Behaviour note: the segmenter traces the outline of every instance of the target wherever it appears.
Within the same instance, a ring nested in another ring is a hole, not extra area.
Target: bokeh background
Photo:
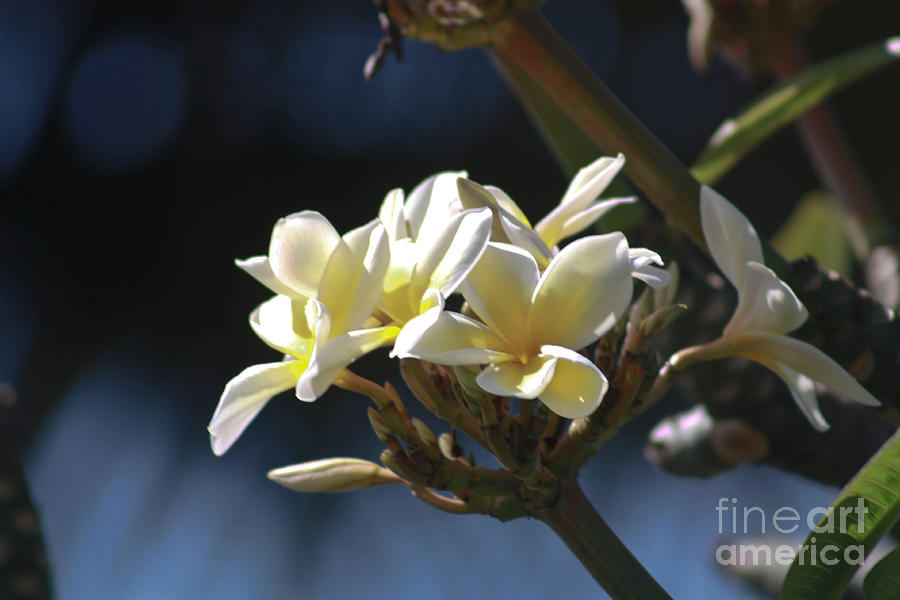
[[[267,291],[231,264],[233,258],[264,253],[276,218],[303,209],[321,210],[341,232],[373,218],[385,192],[396,186],[408,189],[435,171],[467,168],[474,179],[505,188],[531,215],[540,216],[558,201],[568,182],[481,50],[445,53],[411,41],[403,65],[391,58],[371,84],[362,79],[362,65],[382,35],[370,1],[250,0],[1,0],[0,23],[0,380],[13,383],[19,395],[1,435],[20,453],[43,524],[56,593],[60,599],[279,598],[495,598],[598,597],[596,586],[566,549],[543,524],[523,520],[504,525],[483,516],[456,517],[435,512],[396,486],[342,495],[300,496],[266,481],[266,469],[334,454],[376,458],[381,446],[368,429],[363,399],[333,389],[315,404],[302,404],[287,394],[276,397],[224,458],[211,455],[205,428],[225,382],[245,366],[274,359],[245,322]],[[607,520],[675,598],[756,598],[753,591],[714,565],[719,497],[767,508],[827,505],[835,491],[768,468],[746,467],[707,481],[685,480],[654,470],[641,456],[647,430],[661,415],[657,410],[616,438],[583,472],[584,487]],[[718,60],[705,75],[691,71],[685,49],[686,18],[678,1],[553,0],[544,7],[548,19],[637,115],[687,163],[695,157],[716,125],[754,97],[768,82],[745,79]],[[896,67],[875,75],[835,98],[840,117],[878,193],[896,206],[900,89]],[[756,151],[720,188],[769,234],[804,192],[819,185],[790,128]],[[897,33],[898,8],[889,2],[854,0],[829,7],[808,39],[813,57],[823,58]],[[382,353],[362,361],[360,371],[373,377],[398,378]]]

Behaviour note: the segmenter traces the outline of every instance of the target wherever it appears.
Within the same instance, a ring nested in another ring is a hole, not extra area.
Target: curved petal
[[[539,357],[531,357],[525,365],[517,361],[497,364],[489,364],[476,378],[477,385],[489,393],[499,396],[532,399],[540,395],[546,388],[553,377],[557,361],[553,356],[543,356]]]
[[[617,232],[600,236],[588,236],[572,242],[557,255],[543,274],[533,296],[533,303],[528,318],[528,327],[537,342],[581,349],[595,340],[612,327],[625,311],[632,297],[632,264],[629,258],[627,242],[623,234]]]
[[[660,265],[664,264],[658,253],[645,248],[633,248],[629,250],[629,257],[632,261],[634,269],[633,274],[634,277],[646,283],[651,287],[655,289],[660,289],[669,285],[672,279],[671,275],[668,271],[653,266],[653,264]]]
[[[813,380],[791,369],[780,363],[775,363],[767,366],[786,383],[795,402],[812,426],[818,431],[823,432],[829,430],[829,425],[820,411]]]
[[[267,256],[256,256],[245,260],[236,259],[235,264],[271,290],[277,294],[288,296],[297,299],[305,299],[305,296],[301,294],[277,278],[272,270]]]
[[[441,306],[435,306],[406,324],[397,337],[391,356],[402,358],[415,358],[442,365],[472,365],[508,361],[514,358],[510,352],[508,345],[483,324],[458,313],[442,311]]]
[[[444,226],[448,217],[462,208],[458,206],[457,178],[466,176],[465,172],[448,172],[440,173],[430,178],[418,186],[410,195],[407,201],[405,211],[411,237],[416,240],[435,236]]]
[[[880,406],[880,402],[836,362],[817,348],[807,343],[786,336],[765,332],[745,332],[733,340],[735,353],[760,363],[770,368],[773,361],[821,383],[835,392],[855,402],[870,406]]]
[[[783,281],[770,269],[757,262],[747,262],[744,268],[743,286],[739,293],[739,300],[737,308],[723,332],[723,337],[728,338],[750,331],[760,331],[778,334],[785,334],[795,330],[805,322],[808,316],[807,310],[787,284]]]
[[[747,218],[725,198],[713,189],[705,185],[701,187],[700,200],[701,222],[704,236],[713,259],[726,278],[740,291],[743,286],[744,265],[751,261],[764,264],[762,249],[757,233]]]
[[[593,203],[583,210],[568,217],[561,229],[558,240],[552,241],[542,237],[547,244],[551,246],[556,244],[558,241],[579,233],[592,225],[615,207],[626,204],[637,203],[637,197],[624,197],[622,198],[614,198]]]
[[[303,295],[312,296],[316,294],[328,261],[334,249],[341,241],[339,234],[325,217],[314,211],[303,211],[281,219],[277,223],[273,231],[269,251],[270,268],[278,279]]]
[[[270,399],[276,395],[293,387],[306,364],[296,361],[283,362],[254,365],[247,368],[227,383],[208,427],[212,450],[218,456],[224,454]]]
[[[397,188],[388,192],[384,199],[379,211],[378,217],[386,230],[389,240],[396,241],[410,237],[404,214],[404,194],[402,189]]]
[[[411,274],[409,292],[411,305],[418,305],[426,290],[432,288],[438,290],[445,296],[449,296],[472,269],[483,253],[489,239],[492,218],[490,209],[478,209],[452,215],[436,239],[420,239],[416,243],[421,249],[421,256]]]
[[[602,157],[579,171],[572,180],[559,205],[554,209],[536,225],[535,229],[546,244],[551,247],[555,245],[561,239],[568,236],[563,234],[566,223],[580,213],[587,210],[589,206],[609,184],[625,163],[625,157],[620,153],[616,158]]]
[[[371,315],[381,298],[384,278],[390,263],[389,247],[384,227],[377,221],[373,221],[365,226],[349,232],[333,251],[326,268],[316,297],[327,306],[331,314],[333,335],[338,335],[358,327]]]
[[[510,214],[517,220],[530,228],[531,224],[527,217],[521,209],[509,195],[501,189],[495,186],[488,185],[483,187],[492,195],[499,206]]]
[[[506,236],[513,245],[525,250],[531,254],[537,263],[540,269],[545,269],[553,258],[553,253],[537,233],[532,228],[517,220],[501,209],[500,221],[501,226]]]
[[[598,408],[609,387],[606,377],[593,363],[580,354],[567,348],[550,345],[541,346],[541,356],[551,356],[557,359],[555,373],[550,383],[539,396],[540,400],[553,412],[565,418],[580,418],[590,415]]]
[[[299,377],[296,387],[296,394],[299,399],[305,401],[313,401],[325,393],[340,372],[356,360],[369,352],[394,341],[400,329],[394,325],[365,330],[355,330],[336,337],[315,348],[308,367]]]
[[[314,344],[313,335],[307,327],[307,320],[304,312],[305,302],[299,302],[285,296],[279,295],[265,302],[254,310],[250,317],[250,324],[256,335],[271,347],[285,354],[289,354],[298,359],[308,359]]]
[[[531,254],[515,246],[491,242],[464,282],[460,286],[460,290],[474,312],[497,334],[517,348],[527,347],[532,342],[526,330],[526,321],[534,291],[539,281],[538,266]]]

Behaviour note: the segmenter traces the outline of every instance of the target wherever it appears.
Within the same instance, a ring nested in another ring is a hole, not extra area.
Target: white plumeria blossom
[[[388,193],[379,211],[379,218],[386,228],[390,247],[391,261],[383,286],[384,292],[379,307],[395,324],[402,325],[434,306],[438,296],[445,298],[454,292],[481,256],[491,235],[491,211],[487,209],[462,210],[456,197],[456,180],[466,172],[446,172],[430,177],[416,187],[404,203],[403,190],[395,189]]]
[[[608,388],[607,378],[591,361],[575,351],[592,343],[609,330],[627,309],[632,297],[634,268],[627,241],[622,233],[590,236],[575,241],[553,257],[543,273],[532,254],[512,244],[491,242],[460,288],[468,304],[481,321],[453,312],[443,312],[442,305],[435,306],[407,324],[398,336],[392,355],[412,357],[443,365],[487,365],[476,378],[477,385],[489,393],[528,399],[539,398],[549,409],[563,417],[576,418],[588,415],[598,407]]]
[[[388,239],[383,225],[377,220],[341,236],[321,213],[304,211],[279,220],[273,231],[268,256],[259,256],[235,263],[279,295],[264,303],[251,314],[250,323],[255,333],[267,344],[285,355],[284,361],[250,366],[227,383],[208,428],[213,452],[219,456],[226,451],[271,398],[293,387],[299,400],[313,401],[324,393],[343,369],[362,355],[393,341],[399,331],[397,327],[363,328],[381,299],[382,285],[390,261]]]
[[[829,427],[818,406],[814,380],[846,398],[865,405],[878,406],[879,402],[836,362],[813,345],[786,336],[806,322],[808,312],[789,286],[764,264],[761,244],[753,226],[741,212],[713,189],[703,185],[700,200],[702,228],[711,254],[718,267],[738,291],[738,305],[732,317],[724,329],[720,340],[712,343],[711,347],[725,346],[730,354],[741,356],[762,364],[777,374],[788,386],[795,401],[813,426],[821,432]]]
[[[459,203],[468,208],[479,206],[491,208],[494,214],[492,241],[510,243],[530,252],[542,272],[558,252],[558,242],[581,232],[589,227],[616,206],[633,203],[637,200],[632,197],[596,200],[625,164],[625,157],[620,153],[616,158],[602,157],[580,170],[572,180],[559,205],[533,227],[521,209],[503,190],[492,186],[483,186],[462,177],[458,181]],[[667,285],[671,278],[668,272],[655,266],[664,264],[657,253],[641,248],[631,249],[634,276],[657,287]]]

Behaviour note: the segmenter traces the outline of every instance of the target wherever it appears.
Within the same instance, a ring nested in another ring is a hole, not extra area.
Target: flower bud
[[[271,480],[295,491],[304,492],[341,492],[383,484],[403,482],[394,473],[372,462],[354,458],[330,458],[291,465],[271,470],[267,476]]]

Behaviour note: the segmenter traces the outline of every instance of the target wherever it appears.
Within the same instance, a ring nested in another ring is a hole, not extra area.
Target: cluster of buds
[[[361,459],[335,458],[281,468],[269,473],[272,479],[298,491],[341,491],[388,483],[405,483],[421,499],[447,512],[491,514],[504,520],[549,510],[558,498],[561,480],[572,477],[603,442],[625,422],[655,402],[668,390],[675,373],[694,362],[738,355],[758,361],[781,375],[816,428],[827,426],[815,406],[814,378],[857,401],[878,404],[855,380],[816,348],[785,336],[804,321],[807,313],[788,286],[762,264],[761,245],[751,225],[737,209],[707,187],[700,200],[704,233],[717,265],[739,291],[739,305],[720,339],[680,350],[661,365],[647,342],[687,308],[673,303],[678,269],[663,270],[660,255],[646,248],[631,248],[622,232],[583,236],[560,249],[559,242],[585,230],[609,210],[634,198],[596,200],[625,163],[622,155],[600,158],[577,173],[558,206],[534,226],[511,198],[497,187],[477,185],[463,172],[443,172],[426,179],[406,197],[399,188],[387,193],[376,219],[341,236],[321,214],[307,210],[279,220],[274,229],[268,254],[236,263],[276,294],[253,312],[249,321],[257,336],[286,357],[282,361],[250,366],[227,384],[209,426],[213,452],[223,454],[273,396],[292,387],[300,400],[316,401],[332,384],[371,397],[370,424],[386,448],[380,456],[383,467]],[[395,388],[360,377],[346,367],[363,355],[383,346],[399,361],[404,380],[421,405],[453,428],[437,436],[423,421],[410,415]],[[487,448],[499,461],[501,469],[481,467],[459,447],[456,431]],[[459,311],[447,310],[447,298],[459,291],[465,301]],[[632,305],[635,278],[647,286]]]

